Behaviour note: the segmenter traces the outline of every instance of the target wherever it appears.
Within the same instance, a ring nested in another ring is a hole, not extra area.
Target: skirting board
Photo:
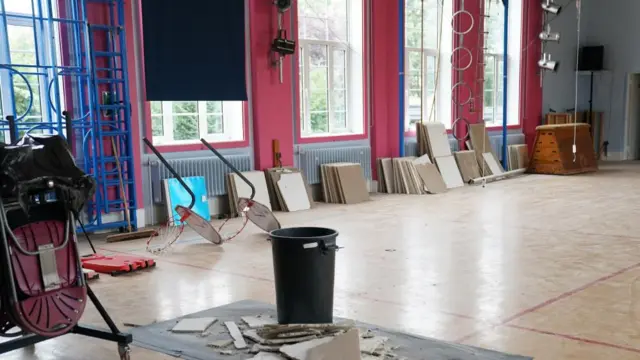
[[[604,153],[600,160],[603,161],[617,161],[632,160],[626,157],[624,152],[608,152],[607,156],[605,158]]]

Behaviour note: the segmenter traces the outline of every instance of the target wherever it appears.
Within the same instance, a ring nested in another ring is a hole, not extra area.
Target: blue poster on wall
[[[164,179],[165,197],[167,204],[167,212],[169,217],[174,219],[175,225],[181,225],[180,217],[174,209],[178,204],[187,207],[191,204],[191,196],[183,186],[174,178]],[[207,221],[211,220],[205,177],[184,177],[183,180],[187,186],[191,189],[195,196],[195,203],[192,209],[195,213],[199,215]]]

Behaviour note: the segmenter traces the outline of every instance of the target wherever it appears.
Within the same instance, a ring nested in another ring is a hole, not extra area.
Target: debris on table
[[[256,354],[262,352],[279,352],[280,346],[276,345],[270,345],[254,344],[250,351],[252,353]]]
[[[179,321],[171,330],[172,332],[177,333],[203,333],[212,325],[218,320],[212,317],[208,317],[206,318],[185,318]]]
[[[360,340],[360,351],[365,354],[373,355],[378,356],[382,355],[385,351],[384,345],[388,339],[387,337],[375,336],[371,338],[364,338]]]
[[[276,319],[268,315],[260,315],[256,316],[245,316],[240,318],[246,323],[249,328],[258,328],[262,327],[266,325],[276,325],[277,323]]]
[[[275,353],[269,352],[261,352],[257,354],[252,358],[250,359],[257,360],[286,360],[285,358]]]
[[[248,347],[248,346],[245,340],[236,323],[232,321],[229,321],[224,323],[233,339],[234,339],[234,346],[238,349],[243,349]]]
[[[225,340],[216,340],[211,342],[207,344],[207,346],[215,348],[225,348],[229,346],[235,342],[231,339],[227,339]]]

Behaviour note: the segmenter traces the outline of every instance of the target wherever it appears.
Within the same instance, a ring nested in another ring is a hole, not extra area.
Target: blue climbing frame
[[[15,140],[27,133],[61,134],[69,141],[78,165],[95,178],[98,185],[95,197],[86,206],[85,228],[90,232],[124,227],[128,224],[122,219],[126,202],[122,199],[116,157],[112,149],[116,146],[132,227],[137,224],[133,148],[126,53],[124,0],[0,0],[0,90],[1,98],[0,137],[4,136],[5,141]],[[32,33],[32,48],[26,50],[19,44],[11,44],[15,30]],[[10,127],[6,116],[15,117],[15,127]],[[23,55],[33,53],[33,59]],[[25,89],[28,97],[24,99]]]

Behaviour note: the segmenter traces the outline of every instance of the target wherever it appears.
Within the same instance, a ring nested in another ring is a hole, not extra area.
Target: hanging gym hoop
[[[458,117],[452,124],[452,135],[457,141],[463,140],[465,141],[469,139],[470,135],[470,124],[468,120],[466,118],[462,117]],[[465,123],[466,130],[466,134],[463,138],[459,138],[457,135],[456,131],[457,127],[456,126],[459,121],[461,121]]]
[[[457,35],[465,35],[471,32],[474,26],[475,21],[472,15],[469,11],[465,10],[460,10],[456,12],[455,12],[452,17],[452,22],[451,24],[453,33]],[[463,15],[464,14],[465,14],[469,17],[470,21],[470,23],[468,29],[461,31],[457,30],[455,26],[456,17]]]
[[[473,91],[469,85],[465,82],[464,81],[460,81],[453,86],[452,91],[452,101],[453,101],[455,105],[461,106],[466,105],[472,100],[473,96]],[[467,89],[468,89],[469,94],[468,98],[464,101],[457,101],[459,100],[455,90],[462,86]]]
[[[473,56],[471,51],[467,48],[463,46],[459,46],[454,49],[451,55],[451,61],[453,70],[460,71],[464,71],[470,68],[471,68],[473,61]],[[456,53],[457,52],[463,52],[467,54],[469,59],[468,64],[467,64],[463,66],[456,66],[456,62],[461,62],[459,60],[463,58],[461,53],[460,56],[457,61],[454,61]]]

